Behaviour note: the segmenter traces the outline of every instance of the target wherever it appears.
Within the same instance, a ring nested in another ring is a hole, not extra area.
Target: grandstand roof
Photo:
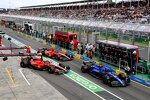
[[[97,3],[103,1],[107,1],[105,0],[82,0],[80,1],[68,2],[60,3],[50,4],[42,5],[38,5],[30,6],[20,7],[20,9],[24,9],[37,8],[46,7],[57,6],[61,6],[59,5],[65,6],[78,5],[84,5],[88,3],[88,2],[93,3],[91,2],[96,2]]]

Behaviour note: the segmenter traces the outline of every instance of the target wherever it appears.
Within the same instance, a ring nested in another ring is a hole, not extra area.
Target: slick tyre
[[[102,79],[102,80],[104,84],[108,84],[107,76],[105,74]]]
[[[24,62],[20,62],[20,66],[23,68],[26,68],[27,66]]]
[[[82,66],[81,69],[82,72],[85,73],[89,70],[88,69],[86,66]]]
[[[51,67],[49,68],[48,69],[48,73],[53,74],[54,73],[54,69]]]
[[[70,68],[67,64],[66,69],[69,70],[70,70]]]

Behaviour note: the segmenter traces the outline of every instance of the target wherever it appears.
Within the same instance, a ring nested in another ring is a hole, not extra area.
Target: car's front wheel
[[[23,68],[26,68],[26,64],[24,62],[20,62],[20,66]]]
[[[51,67],[49,68],[48,69],[48,73],[52,73],[50,74],[54,73],[54,69]]]

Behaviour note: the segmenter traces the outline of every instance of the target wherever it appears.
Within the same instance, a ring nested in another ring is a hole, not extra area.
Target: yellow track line
[[[16,86],[15,82],[10,73],[8,69],[9,68],[5,68],[6,71],[14,87]]]

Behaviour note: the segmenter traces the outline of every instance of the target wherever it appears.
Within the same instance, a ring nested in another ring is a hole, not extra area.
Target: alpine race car
[[[69,61],[73,59],[73,56],[72,56],[65,54],[62,53],[53,49],[41,48],[43,49],[39,49],[38,52],[39,54],[39,52],[42,53],[43,56],[46,56],[51,58],[55,58],[56,60]]]
[[[88,73],[93,76],[102,80],[104,84],[108,84],[110,86],[126,86],[130,84],[130,79],[126,74],[126,73],[120,71],[119,73],[119,71],[115,71],[110,67],[106,65],[98,65],[94,63],[96,62],[90,61],[84,61],[81,67],[81,71],[84,73]]]
[[[60,63],[61,64],[56,65],[58,64],[54,64],[51,62],[47,61],[43,61],[43,59],[41,58],[34,58],[30,56],[26,57],[22,58],[24,57],[21,58],[20,66],[23,68],[29,67],[30,68],[41,70],[46,70],[50,73],[62,74],[65,73],[69,72],[70,68],[70,67]]]

